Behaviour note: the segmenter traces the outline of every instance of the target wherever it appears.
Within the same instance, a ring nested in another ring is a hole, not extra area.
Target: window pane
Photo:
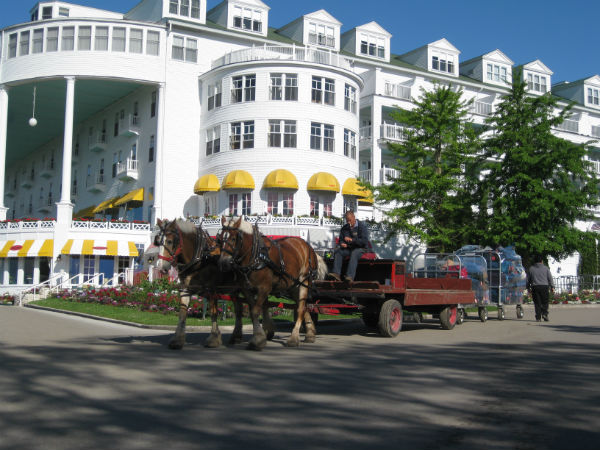
[[[193,62],[197,62],[197,41],[194,39],[187,39],[186,42],[186,58],[185,56],[186,61]]]
[[[133,53],[142,53],[143,49],[143,30],[139,29],[130,29],[130,36],[129,51]]]
[[[58,50],[58,33],[59,29],[57,27],[55,28],[48,28],[47,33],[46,51],[49,52]]]
[[[43,36],[44,30],[42,29],[37,29],[33,31],[32,52],[33,53],[41,53],[43,50]]]
[[[112,51],[124,52],[126,47],[126,28],[115,27],[113,28]]]
[[[159,55],[160,36],[159,32],[151,31],[147,31],[146,53],[149,55],[155,55],[155,56]]]
[[[174,36],[173,38],[172,51],[172,59],[179,60],[184,60],[184,47],[183,49],[184,42],[184,38],[179,36]]]
[[[69,51],[74,50],[74,31],[75,33],[74,27],[63,27],[62,32],[62,37],[61,50],[64,51]]]
[[[95,32],[95,43],[94,47],[96,51],[108,51],[108,27],[96,27]]]
[[[20,33],[19,42],[19,56],[28,55],[29,53],[29,43],[30,35],[29,31],[25,31],[27,32],[22,32]]]
[[[80,26],[78,29],[78,50],[91,50],[91,26]]]
[[[18,37],[17,33],[16,33],[9,35],[9,58],[13,58],[17,56],[17,43]]]
[[[298,100],[298,84],[297,75],[293,74],[286,74],[285,100],[296,101]]]

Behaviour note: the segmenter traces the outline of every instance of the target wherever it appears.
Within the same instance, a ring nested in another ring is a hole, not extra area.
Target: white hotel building
[[[339,225],[330,216],[341,217],[346,207],[358,208],[360,217],[373,217],[373,208],[355,183],[358,176],[375,184],[385,183],[393,163],[386,142],[402,140],[403,128],[389,117],[394,108],[412,108],[411,100],[438,81],[462,87],[467,98],[473,98],[472,121],[481,124],[507,90],[514,63],[498,49],[463,62],[460,51],[444,38],[401,55],[390,54],[390,34],[373,21],[349,29],[324,10],[309,13],[281,27],[269,27],[269,6],[259,0],[226,0],[207,11],[206,0],[143,0],[125,15],[59,1],[39,1],[30,11],[30,21],[1,29],[0,50],[0,292],[28,288],[59,276],[75,286],[89,280],[105,283],[132,267],[135,258],[150,242],[151,226],[157,218],[208,217],[202,225],[216,230],[218,223],[210,217],[242,213],[257,221],[267,235],[301,235],[317,246],[330,245]],[[571,117],[556,133],[577,143],[600,137],[600,76],[552,86],[552,71],[538,60],[523,65],[523,74],[533,95],[551,92],[576,104]],[[95,221],[91,218],[128,219],[117,221]]]

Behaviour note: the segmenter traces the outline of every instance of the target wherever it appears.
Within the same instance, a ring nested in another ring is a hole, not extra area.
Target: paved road
[[[8,306],[0,308],[0,450],[77,449],[274,449],[519,449],[598,449],[600,440],[600,307],[552,308],[550,323],[534,323],[531,310],[519,321],[510,310],[505,321],[469,321],[452,331],[442,331],[436,323],[411,324],[395,339],[379,338],[357,322],[320,326],[318,341],[293,350],[282,347],[289,331],[281,330],[263,352],[246,352],[243,346],[210,350],[201,345],[207,333],[191,332],[184,351],[167,350],[168,332],[142,329],[31,309]]]

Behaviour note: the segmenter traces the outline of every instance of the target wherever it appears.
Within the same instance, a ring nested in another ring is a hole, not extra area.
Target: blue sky
[[[271,7],[269,25],[279,27],[304,14],[324,8],[342,23],[342,32],[373,20],[392,33],[392,53],[401,54],[441,38],[446,38],[462,52],[459,58],[463,61],[499,48],[518,65],[539,59],[554,72],[553,83],[564,80],[573,81],[600,73],[600,34],[597,27],[600,16],[600,0],[572,0],[568,2],[553,0],[415,0],[410,1],[390,0],[263,0]],[[28,20],[28,11],[37,2],[25,0],[13,1],[1,0],[0,28]],[[125,12],[138,3],[138,0],[78,0],[73,3],[121,12]],[[209,0],[208,9],[218,4],[221,0]]]

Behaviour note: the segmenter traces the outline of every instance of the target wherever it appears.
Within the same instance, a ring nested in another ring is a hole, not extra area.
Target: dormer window
[[[169,13],[191,18],[198,19],[200,18],[200,0],[169,0]]]
[[[599,90],[594,88],[588,88],[587,90],[588,104],[591,105],[598,106],[600,105],[600,101]]]
[[[385,39],[383,38],[361,33],[360,36],[360,50],[361,54],[374,57],[381,58],[385,58]]]
[[[529,73],[527,75],[527,82],[528,90],[540,93],[547,93],[547,77],[542,75]]]
[[[432,54],[432,70],[454,74],[455,62],[455,56],[441,52],[434,51]]]
[[[233,27],[247,31],[262,33],[262,11],[260,10],[248,8],[243,8],[240,6],[233,6]]]
[[[493,81],[497,82],[502,81],[508,84],[508,72],[506,67],[488,63],[487,66],[487,81]]]
[[[309,24],[309,44],[312,44],[330,47],[335,47],[335,32],[333,27],[323,25],[311,22]]]
[[[69,9],[64,7],[60,7],[59,10],[59,16],[62,17],[69,17]]]
[[[42,20],[47,20],[52,18],[53,9],[52,6],[42,7]]]

